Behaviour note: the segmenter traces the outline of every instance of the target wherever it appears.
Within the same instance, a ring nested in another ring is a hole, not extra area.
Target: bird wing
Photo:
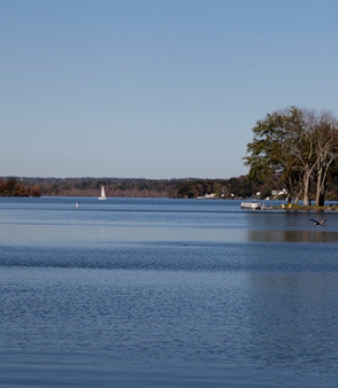
[[[311,218],[309,220],[317,224],[318,224],[320,223],[316,220]]]

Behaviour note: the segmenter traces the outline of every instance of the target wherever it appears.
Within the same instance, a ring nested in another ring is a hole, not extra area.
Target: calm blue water
[[[337,387],[338,372],[338,212],[319,213],[240,210],[238,201],[224,201],[110,198],[104,202],[94,198],[0,198],[0,387],[173,387]],[[327,227],[315,227],[308,218],[327,218]]]

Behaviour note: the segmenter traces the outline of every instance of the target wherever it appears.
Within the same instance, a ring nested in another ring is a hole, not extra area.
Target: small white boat
[[[256,210],[261,210],[262,208],[262,204],[259,202],[241,202],[240,206],[242,210],[243,209]]]
[[[98,196],[98,200],[106,200],[107,198],[105,192],[104,186],[102,184],[101,189],[101,194],[99,198]]]

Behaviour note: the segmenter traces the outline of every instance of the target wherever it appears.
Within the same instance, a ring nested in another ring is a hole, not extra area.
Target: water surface
[[[237,201],[225,201],[111,198],[100,202],[95,198],[0,198],[0,387],[185,387],[335,387],[338,376],[338,271],[337,256],[338,212],[316,213],[276,211],[241,211]],[[320,218],[326,216],[327,227],[315,227],[308,218]]]

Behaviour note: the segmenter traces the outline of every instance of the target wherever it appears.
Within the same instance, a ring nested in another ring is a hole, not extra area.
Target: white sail
[[[106,200],[107,198],[105,192],[104,186],[102,184],[101,189],[101,196],[97,198],[100,200]]]

